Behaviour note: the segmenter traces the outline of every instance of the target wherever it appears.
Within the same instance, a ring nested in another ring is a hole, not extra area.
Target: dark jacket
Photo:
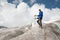
[[[42,19],[43,17],[43,13],[44,12],[40,11],[38,17],[38,19]]]

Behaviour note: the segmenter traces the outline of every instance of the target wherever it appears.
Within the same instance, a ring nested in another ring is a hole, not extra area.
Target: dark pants
[[[42,19],[38,19],[37,22],[42,29]]]

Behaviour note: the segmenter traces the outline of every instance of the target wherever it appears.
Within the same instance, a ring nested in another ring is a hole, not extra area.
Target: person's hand
[[[33,16],[37,16],[39,15],[35,15]]]
[[[39,15],[34,15],[34,19],[37,19],[37,16]]]

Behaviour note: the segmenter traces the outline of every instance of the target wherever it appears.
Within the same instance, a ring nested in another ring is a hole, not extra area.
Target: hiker
[[[42,29],[42,24],[43,12],[42,13],[41,9],[39,9],[39,15],[38,13],[37,17],[38,15],[37,20],[38,18],[37,22],[40,26]]]
[[[37,22],[41,27],[42,29],[42,24],[43,12],[42,13],[41,9],[39,9],[39,15],[36,16],[38,16],[37,20],[38,18]]]

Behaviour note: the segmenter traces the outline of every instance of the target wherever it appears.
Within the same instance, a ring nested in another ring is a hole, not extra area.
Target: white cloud
[[[30,4],[32,5],[35,1],[36,3],[36,0],[30,0]]]
[[[3,5],[3,7],[2,7],[2,11],[0,15],[1,15],[1,20],[0,20],[1,22],[0,22],[0,25],[9,26],[9,27],[12,27],[13,26],[14,27],[14,26],[22,26],[22,25],[25,25],[27,23],[27,25],[30,20],[29,20],[30,18],[28,18],[29,17],[29,14],[28,13],[29,11],[28,11],[29,6],[25,3],[23,2],[18,5],[18,8],[13,7],[11,4],[9,4],[8,3],[6,5]],[[2,21],[1,20],[2,20]]]
[[[54,0],[57,2],[59,0]]]
[[[18,4],[24,1],[22,0],[14,0],[13,3],[13,4],[17,4],[18,2]]]
[[[59,18],[60,14],[59,12],[60,10],[59,8],[53,8],[52,10],[45,8],[45,5],[43,4],[39,5],[41,4],[34,4],[31,9],[30,15],[31,13],[32,17],[33,17],[33,16],[38,14],[40,12],[37,10],[41,9],[42,10],[44,14],[43,19],[43,21],[49,21],[56,20],[60,20],[60,16]]]
[[[60,19],[60,16],[59,18],[60,14],[60,9],[59,8],[55,8],[51,10],[44,7],[46,6],[43,4],[39,5],[41,4],[35,4],[31,7],[29,7],[26,3],[22,2],[19,4],[17,8],[16,9],[14,4],[10,4],[5,1],[2,1],[0,5],[1,5],[0,8],[0,25],[2,25],[10,27],[21,26],[27,24],[32,22],[30,21],[34,21],[33,20],[34,15],[38,15],[39,11],[37,10],[40,9],[43,11],[44,15],[43,19],[44,21],[48,21],[58,19]]]
[[[37,0],[29,0],[33,3]]]

